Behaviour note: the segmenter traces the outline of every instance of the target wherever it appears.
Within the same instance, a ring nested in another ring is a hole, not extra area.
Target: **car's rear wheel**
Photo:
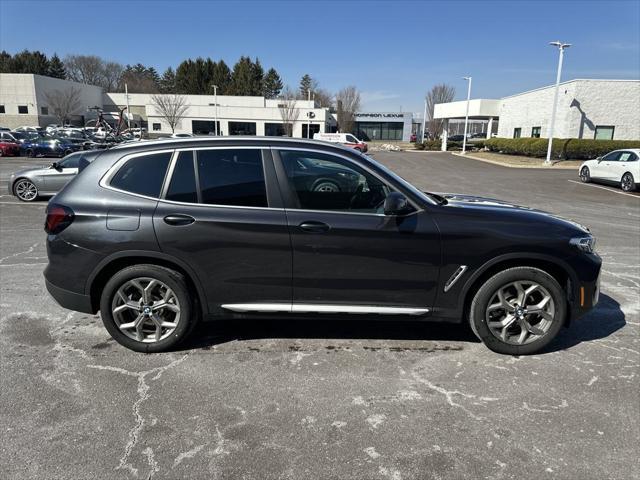
[[[17,180],[14,184],[13,190],[15,195],[18,199],[22,201],[29,202],[36,200],[38,197],[38,190],[35,184],[31,181],[25,178]]]
[[[315,192],[335,193],[340,191],[339,186],[335,182],[328,180],[318,180],[311,190]]]
[[[179,273],[164,267],[143,264],[126,268],[118,272],[108,281],[103,290],[100,304],[101,316],[106,329],[117,342],[134,351],[151,353],[171,350],[187,337],[196,322],[193,305],[194,301],[190,294],[185,278]]]
[[[585,165],[580,171],[579,175],[580,179],[583,183],[588,183],[591,181],[590,172],[589,168]]]
[[[31,158],[35,157],[35,151],[32,149],[27,149],[26,152],[27,157]]]
[[[621,183],[621,189],[626,192],[630,192],[634,190],[635,188],[635,181],[633,176],[631,173],[627,172],[622,176]]]
[[[470,321],[473,332],[492,350],[499,353],[514,355],[529,354],[537,352],[551,342],[564,324],[566,313],[566,302],[564,292],[556,279],[544,271],[533,267],[514,267],[503,271],[491,277],[480,287],[475,295],[470,308]]]

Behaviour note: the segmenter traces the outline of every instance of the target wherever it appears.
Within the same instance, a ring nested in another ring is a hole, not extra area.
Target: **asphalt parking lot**
[[[571,326],[542,354],[526,357],[499,356],[478,343],[466,327],[340,319],[312,322],[223,323],[197,332],[196,339],[182,351],[145,356],[124,349],[110,339],[98,317],[62,310],[46,293],[42,274],[46,261],[43,225],[46,200],[27,205],[0,191],[0,414],[2,433],[0,479],[128,479],[463,479],[640,479],[640,330],[640,196],[578,183],[576,171],[510,169],[442,153],[374,153],[374,157],[426,191],[459,192],[495,197],[554,212],[592,227],[603,262],[601,302],[593,312]],[[0,175],[3,191],[10,172],[23,165],[48,163],[44,160],[1,158]]]

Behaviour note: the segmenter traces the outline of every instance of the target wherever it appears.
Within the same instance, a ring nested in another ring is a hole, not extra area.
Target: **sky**
[[[25,49],[42,51],[48,55],[93,54],[125,64],[143,63],[161,72],[171,65],[174,69],[184,58],[208,57],[225,60],[231,67],[242,54],[259,58],[263,66],[277,69],[286,84],[296,87],[302,74],[309,73],[322,87],[332,92],[353,84],[361,91],[362,111],[422,111],[425,93],[435,84],[446,83],[456,87],[456,99],[466,99],[466,76],[473,76],[472,98],[497,98],[555,83],[558,51],[547,42],[558,40],[574,45],[566,51],[562,79],[593,78],[640,79],[640,0],[622,1],[569,0],[441,1],[216,1],[194,0],[152,1],[91,0],[60,1],[0,0],[0,49],[13,53]]]

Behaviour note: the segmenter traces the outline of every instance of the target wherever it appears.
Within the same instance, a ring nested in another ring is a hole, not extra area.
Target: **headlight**
[[[587,253],[593,253],[595,249],[596,239],[592,236],[586,236],[584,237],[575,237],[570,240],[570,244],[575,246],[580,250]]]

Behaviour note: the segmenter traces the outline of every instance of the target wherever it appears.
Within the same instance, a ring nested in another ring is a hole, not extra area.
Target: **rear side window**
[[[198,173],[202,198],[202,203],[209,204],[237,206],[268,207],[263,167],[260,149],[213,149],[215,150],[197,150]]]
[[[171,152],[165,152],[134,157],[126,162],[113,177],[110,183],[112,187],[128,192],[151,197],[159,197],[168,164],[171,157]]]
[[[188,151],[186,152],[180,152],[179,156],[175,165],[165,199],[174,201],[193,203],[197,203],[198,199],[197,195],[195,174],[193,158],[193,152]]]

